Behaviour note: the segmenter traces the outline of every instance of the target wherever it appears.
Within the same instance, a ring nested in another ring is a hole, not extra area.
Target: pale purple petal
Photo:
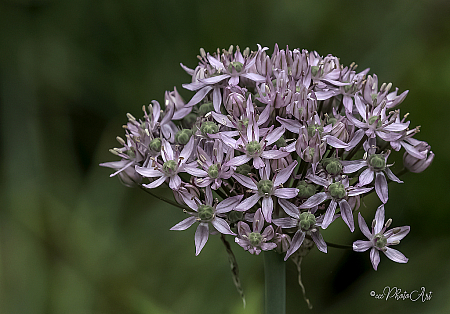
[[[359,170],[366,165],[367,165],[367,161],[363,160],[354,160],[352,161],[341,161],[341,162],[343,166],[343,172],[346,173],[351,173],[355,172]]]
[[[252,158],[246,155],[241,155],[236,157],[235,157],[229,160],[225,165],[226,167],[233,166],[238,166],[242,165],[246,163],[250,160],[252,159]]]
[[[204,177],[208,176],[208,173],[206,171],[193,166],[186,166],[188,165],[184,166],[184,171],[194,176],[199,177]]]
[[[325,192],[321,192],[314,195],[307,199],[304,203],[299,206],[299,209],[302,209],[311,208],[320,204],[327,199],[328,199],[327,193]]]
[[[211,222],[211,223],[217,231],[218,231],[223,234],[236,235],[230,228],[226,221],[225,220],[221,218],[216,216]]]
[[[239,235],[246,235],[248,236],[251,232],[251,230],[247,223],[243,222],[244,221],[239,221],[237,225],[237,228]]]
[[[221,138],[224,144],[234,149],[236,146],[236,140],[229,137],[221,133],[218,134],[220,134],[220,138]]]
[[[314,231],[316,232],[311,232],[311,237],[319,250],[325,253],[327,253],[327,245],[319,231]]]
[[[278,202],[285,212],[290,216],[295,218],[299,218],[300,213],[297,206],[290,202],[286,200],[282,199],[278,199]]]
[[[358,240],[353,243],[353,250],[356,252],[363,252],[373,247],[373,245],[372,241],[371,241]]]
[[[217,122],[228,127],[235,128],[235,125],[231,122],[227,116],[219,113],[213,112],[211,112],[211,114],[214,119]]]
[[[384,225],[385,219],[385,214],[384,205],[380,205],[377,209],[375,216],[375,220],[374,235],[380,233]]]
[[[204,79],[201,80],[201,82],[205,84],[212,85],[218,83],[227,78],[231,76],[228,74],[223,74],[221,75],[215,76]]]
[[[190,140],[188,142],[184,147],[181,152],[179,156],[182,160],[182,163],[184,163],[187,161],[191,154],[193,150],[194,146],[194,136],[191,136]]]
[[[350,96],[344,95],[343,97],[343,101],[344,107],[346,111],[352,112],[353,106],[353,100]]]
[[[278,116],[276,117],[277,121],[281,123],[286,129],[294,133],[299,134],[299,130],[302,126],[302,124],[297,120],[287,119],[281,118]]]
[[[267,135],[265,140],[267,145],[270,145],[277,141],[284,133],[285,132],[285,128],[283,127],[277,127],[271,132]]]
[[[407,258],[399,251],[398,250],[387,247],[386,246],[386,250],[384,253],[388,258],[395,262],[402,263],[406,263],[408,262],[408,258]]]
[[[231,77],[228,82],[229,85],[231,86],[235,86],[239,84],[239,76],[231,76]]]
[[[261,196],[257,195],[259,194],[255,194],[245,199],[234,209],[237,211],[245,211],[251,208],[257,203]]]
[[[365,133],[364,130],[360,129],[358,131],[357,130],[348,144],[348,147],[344,149],[347,151],[348,151],[357,145],[362,139]]]
[[[370,252],[370,259],[372,263],[374,270],[377,270],[378,265],[380,261],[379,250],[372,248]]]
[[[243,73],[245,74],[241,74],[241,76],[249,79],[258,83],[264,82],[266,80],[265,77],[262,76],[258,74],[254,73]]]
[[[290,199],[296,197],[298,194],[299,190],[295,188],[278,188],[274,191],[273,195],[281,199]]]
[[[155,188],[163,184],[165,181],[167,177],[165,176],[163,176],[154,181],[148,184],[143,184],[144,187],[148,188],[152,189],[150,188]]]
[[[360,174],[359,179],[360,185],[366,185],[372,182],[374,178],[374,171],[369,168],[367,168]]]
[[[348,146],[348,144],[339,139],[334,136],[330,135],[328,135],[324,137],[326,140],[327,144],[335,148],[347,148]]]
[[[197,221],[197,217],[193,216],[190,217],[185,219],[180,222],[171,228],[169,229],[172,230],[185,230],[188,228]]]
[[[396,176],[395,175],[389,168],[385,168],[385,172],[389,179],[392,181],[399,183],[403,183],[403,181],[402,181]]]
[[[199,254],[206,243],[208,239],[209,235],[209,227],[207,223],[200,223],[197,228],[195,234],[196,257]]]
[[[297,220],[290,217],[284,217],[282,218],[274,219],[272,222],[277,226],[281,227],[282,228],[292,228],[296,227],[298,223]]]
[[[344,221],[348,226],[349,227],[351,232],[355,231],[354,230],[354,221],[352,211],[347,201],[343,199],[339,201],[339,204],[341,216]]]
[[[262,212],[265,219],[268,223],[270,223],[272,219],[273,206],[273,202],[272,197],[268,196],[270,197],[263,197],[262,204]]]
[[[366,193],[372,190],[374,188],[372,187],[361,188],[355,187],[357,188],[351,188],[347,193],[347,195],[351,197]]]
[[[335,200],[331,200],[331,201],[325,213],[321,226],[324,230],[325,229],[330,225],[333,220],[333,217],[335,213],[335,210],[337,206],[337,204]]]
[[[255,213],[254,217],[253,218],[253,231],[256,232],[261,232],[264,226],[264,218],[260,207]]]
[[[314,183],[318,184],[325,187],[328,187],[329,183],[327,180],[322,178],[318,176],[312,175],[308,175],[306,178],[310,180]]]
[[[364,219],[361,214],[362,213],[358,213],[358,219],[359,227],[362,233],[370,240],[372,239],[372,234],[369,229]]]
[[[236,196],[230,197],[224,200],[217,205],[216,209],[216,213],[225,213],[235,209],[234,208],[239,204],[243,197],[243,195],[238,195]]]
[[[207,58],[210,64],[215,68],[219,70],[225,71],[224,64],[217,59],[213,57],[208,53],[207,56]]]
[[[202,88],[193,96],[193,98],[184,106],[186,107],[190,107],[195,105],[201,101],[212,89],[212,87],[210,86],[206,86]],[[183,85],[184,89],[185,88],[187,87]]]
[[[376,173],[375,184],[375,190],[378,196],[383,203],[386,203],[388,199],[388,186],[387,181],[384,174],[385,173],[379,172]]]
[[[276,248],[277,246],[277,244],[272,242],[267,242],[269,243],[263,243],[260,245],[261,249],[265,251],[269,251]]]
[[[164,161],[165,162],[169,160],[174,160],[173,150],[170,144],[167,140],[163,139],[162,142],[162,154],[161,154]]]
[[[265,167],[265,165],[263,161],[260,156],[259,158],[258,156],[253,158],[253,165],[255,168],[256,169],[260,169],[264,167]]]
[[[236,172],[233,176],[240,184],[246,187],[255,191],[257,191],[258,190],[257,185],[251,178],[237,173]]]
[[[305,237],[305,233],[300,230],[298,230],[295,234],[292,239],[291,244],[288,250],[284,259],[285,262],[289,257],[291,255],[298,250],[301,245],[303,242]]]
[[[409,232],[410,230],[410,226],[402,226],[404,227],[399,227],[400,229],[400,231],[395,234],[393,234],[393,230],[397,229],[396,228],[388,230],[390,231],[385,232],[384,236],[387,238],[387,244],[390,245],[393,243],[393,242],[402,240]]]
[[[143,176],[144,177],[159,177],[164,175],[164,173],[163,173],[157,169],[144,167],[136,166],[135,168],[136,172]]]
[[[294,161],[287,167],[278,172],[274,181],[274,186],[276,187],[280,185],[285,183],[290,177],[294,169],[297,164],[297,161]]]
[[[170,177],[169,186],[172,190],[178,190],[181,185],[182,181],[180,177],[177,175],[172,176],[174,177]]]
[[[395,132],[402,131],[408,128],[409,124],[409,120],[407,123],[393,123],[389,125],[383,127],[384,130],[390,132]]]
[[[266,239],[267,240],[271,240],[274,236],[274,230],[272,226],[270,224],[269,226],[265,228],[265,230],[261,233],[262,237]]]

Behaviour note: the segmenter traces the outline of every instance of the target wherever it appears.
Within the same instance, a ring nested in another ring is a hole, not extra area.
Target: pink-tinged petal
[[[185,163],[188,159],[192,153],[194,146],[194,136],[191,136],[190,140],[188,142],[184,147],[180,153],[179,158],[183,159],[182,160],[182,163]]]
[[[262,76],[258,74],[254,73],[243,73],[245,74],[241,74],[241,76],[251,80],[255,82],[260,83],[264,82],[266,80],[265,77]]]
[[[359,179],[360,185],[363,186],[368,184],[372,182],[374,178],[374,171],[369,168],[367,168],[360,174]]]
[[[163,139],[162,142],[162,154],[161,154],[164,161],[165,162],[169,160],[174,160],[173,150],[170,144],[167,140]]]
[[[199,254],[206,243],[208,239],[209,235],[209,227],[207,223],[200,223],[197,228],[195,234],[196,257]]]
[[[212,89],[212,87],[210,86],[205,86],[199,90],[185,106],[186,107],[191,107],[195,105],[201,101]],[[187,87],[183,85],[184,89],[185,88]]]
[[[327,245],[319,231],[314,231],[316,232],[311,232],[311,237],[319,250],[325,253],[327,253]]]
[[[386,246],[386,250],[384,253],[388,258],[395,262],[402,263],[406,263],[408,262],[408,258],[407,258],[399,251],[398,250],[387,247]]]
[[[268,196],[270,197],[263,197],[262,204],[262,212],[265,219],[268,223],[271,223],[272,219],[272,214],[274,206],[273,205],[273,201],[272,197]]]
[[[180,222],[171,228],[170,230],[185,230],[188,228],[197,221],[197,217],[192,216],[190,217],[185,219]]]
[[[295,161],[290,164],[290,165],[278,172],[274,181],[274,186],[276,187],[280,185],[285,183],[291,176],[292,173],[294,169],[297,164],[297,161]]]
[[[277,127],[271,132],[267,135],[265,141],[266,141],[266,145],[270,145],[277,141],[284,133],[285,132],[285,128],[283,127]]]
[[[278,199],[278,202],[285,212],[290,216],[295,218],[299,218],[300,213],[297,206],[290,202],[284,199]]]
[[[199,178],[195,179],[195,184],[199,187],[205,187],[211,185],[211,184],[214,180],[214,179],[207,177],[203,178]]]
[[[164,175],[164,173],[163,173],[157,169],[144,167],[136,166],[135,168],[136,172],[143,176],[144,177],[159,177]]]
[[[263,243],[260,245],[261,249],[265,251],[269,251],[274,249],[278,246],[277,245],[276,243],[269,242],[267,243]]]
[[[252,232],[250,228],[247,223],[243,222],[244,221],[239,221],[237,225],[237,230],[240,236],[246,235],[247,236]]]
[[[257,185],[251,178],[237,173],[236,172],[233,176],[240,184],[248,188],[256,191],[258,190]]]
[[[224,200],[217,205],[216,209],[216,213],[224,213],[228,212],[232,210],[239,204],[243,197],[243,195],[239,195],[231,197],[230,197]]]
[[[178,190],[180,187],[182,182],[181,178],[177,175],[172,176],[174,177],[170,177],[169,183],[169,187],[173,190]]]
[[[358,240],[353,243],[353,250],[356,252],[363,252],[368,250],[368,249],[373,247],[373,245],[372,241],[371,241]]]
[[[184,166],[184,171],[194,176],[199,177],[204,177],[208,176],[208,173],[206,171],[193,166]]]
[[[270,224],[269,226],[265,228],[265,229],[261,234],[263,238],[267,241],[267,240],[271,240],[274,236],[275,235],[273,227]]]
[[[257,203],[260,198],[261,197],[257,194],[255,194],[243,200],[235,209],[237,211],[245,211],[251,208]]]
[[[337,138],[333,136],[329,135],[328,135],[324,137],[326,140],[327,144],[335,148],[347,148],[348,146],[348,144]]]
[[[294,120],[281,118],[278,116],[276,117],[277,121],[281,123],[281,125],[285,127],[288,130],[294,133],[299,134],[299,130],[302,126],[300,122],[298,120]]]
[[[355,172],[359,170],[366,165],[367,165],[367,162],[364,160],[354,160],[352,161],[341,161],[341,162],[343,166],[343,172],[346,173],[351,173]]]
[[[387,175],[390,180],[398,183],[403,183],[403,181],[402,181],[396,176],[395,175],[389,168],[385,168],[386,175]]]
[[[260,233],[262,230],[263,229],[265,220],[264,219],[261,208],[259,208],[255,213],[254,217],[253,218],[253,231],[256,232]]]
[[[293,228],[297,226],[298,224],[297,219],[294,219],[290,217],[283,217],[285,218],[281,218],[275,219],[272,221],[275,225],[280,227],[283,228]]]
[[[225,167],[235,166],[239,166],[244,164],[251,160],[252,158],[246,155],[241,155],[236,157],[235,157],[229,160],[225,165]]]
[[[239,76],[231,76],[231,77],[228,82],[229,85],[231,86],[235,86],[239,84]]]
[[[372,239],[372,235],[365,221],[360,212],[358,214],[358,221],[359,227],[362,233],[370,240]]]
[[[215,121],[221,124],[231,128],[235,128],[235,125],[231,122],[227,116],[216,112],[211,112],[211,114]]]
[[[386,232],[385,233],[384,235],[387,239],[387,245],[390,245],[395,242],[398,241],[402,240],[409,232],[410,230],[410,226],[402,226],[404,227],[399,227],[400,229],[400,231],[394,234],[393,231],[394,230],[398,228],[396,228],[392,229]]]
[[[165,176],[163,176],[148,184],[143,184],[144,187],[152,189],[158,187],[164,183],[167,177]]]
[[[218,231],[223,234],[236,235],[230,228],[226,221],[225,220],[221,218],[216,216],[211,222],[211,223],[217,231]]]
[[[375,184],[375,190],[378,196],[383,203],[386,203],[388,199],[388,186],[387,181],[384,174],[385,173],[379,172],[376,173]]]
[[[256,169],[260,169],[264,167],[265,167],[265,165],[262,159],[260,158],[262,157],[254,157],[253,160],[253,165],[255,168]]]
[[[380,261],[379,250],[372,248],[370,252],[370,258],[372,265],[375,271],[376,270],[377,270],[378,265]]]
[[[298,194],[299,190],[295,188],[278,188],[274,191],[273,195],[281,199],[290,199],[296,197]]]
[[[276,150],[271,150],[267,151],[263,151],[261,154],[262,159],[263,158],[270,159],[278,159],[286,157],[290,154],[289,152],[285,152]]]
[[[304,203],[299,206],[299,209],[304,209],[311,208],[320,204],[327,199],[328,199],[327,193],[325,192],[321,192],[314,195],[307,199]]]
[[[289,249],[286,254],[284,261],[286,261],[293,253],[297,251],[303,242],[305,237],[305,233],[300,230],[298,230],[293,237]]]
[[[333,220],[333,216],[334,216],[337,205],[336,201],[332,199],[325,213],[321,226],[324,230],[325,229],[330,225]]]
[[[385,219],[385,215],[384,204],[378,207],[375,216],[375,221],[376,221],[374,229],[374,235],[380,233],[384,225]]]
[[[348,226],[349,227],[351,232],[355,231],[354,230],[354,221],[352,211],[350,207],[350,206],[346,200],[340,200],[339,203],[340,210],[341,216],[344,221]]]

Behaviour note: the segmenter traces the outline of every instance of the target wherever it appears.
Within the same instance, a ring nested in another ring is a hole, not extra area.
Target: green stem
[[[283,259],[283,255],[279,254],[275,251],[267,251],[263,253],[264,259],[265,287],[265,314],[286,314],[286,280],[285,263]]]

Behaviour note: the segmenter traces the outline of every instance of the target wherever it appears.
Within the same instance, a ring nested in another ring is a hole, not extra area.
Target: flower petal
[[[384,173],[380,172],[376,172],[375,185],[375,189],[376,193],[380,199],[383,203],[386,203],[388,199],[388,185]]]
[[[406,263],[408,262],[408,258],[407,258],[399,251],[398,250],[387,247],[386,248],[385,255],[390,259],[395,262],[402,263]]]
[[[297,161],[295,161],[290,164],[290,165],[278,172],[273,183],[275,187],[285,183],[290,177],[296,165],[298,164]]]
[[[333,217],[335,213],[335,210],[337,206],[337,204],[335,200],[331,200],[331,201],[325,213],[321,226],[324,230],[325,229],[330,225],[333,220]]]
[[[304,209],[311,208],[320,204],[328,198],[327,193],[325,192],[321,192],[314,195],[307,199],[304,203],[299,206],[299,209]]]
[[[206,243],[208,239],[209,235],[209,227],[207,223],[200,223],[196,230],[195,235],[196,256],[199,254]]]
[[[273,195],[281,199],[290,199],[296,197],[298,194],[299,190],[295,188],[278,188],[274,191]]]
[[[372,248],[370,252],[370,257],[374,270],[377,270],[378,265],[380,261],[379,250]]]
[[[271,223],[272,219],[272,214],[274,206],[273,205],[273,201],[272,197],[268,196],[270,197],[263,197],[262,204],[262,212],[265,219],[268,223]]]
[[[352,211],[347,201],[343,199],[339,201],[339,204],[341,216],[344,221],[348,226],[349,227],[351,232],[355,231],[354,230],[354,221]]]
[[[385,220],[385,216],[384,203],[377,208],[377,210],[375,216],[375,220],[374,235],[380,233],[384,225]]]
[[[372,247],[373,247],[373,245],[372,241],[356,240],[358,241],[353,242],[353,250],[356,252],[363,252],[367,250]]]
[[[193,216],[192,216],[183,220],[171,228],[169,229],[172,230],[185,230],[188,228],[197,221],[197,217]]]
[[[301,245],[303,242],[305,237],[305,233],[300,230],[298,230],[295,234],[292,239],[291,244],[288,250],[284,259],[285,262],[289,257],[291,255],[298,250]]]
[[[216,216],[211,222],[211,223],[217,231],[218,231],[223,234],[236,235],[230,228],[226,221],[225,220],[221,218]]]
[[[372,239],[372,235],[365,221],[360,212],[358,214],[358,221],[359,227],[362,233],[370,240]]]
[[[325,253],[327,253],[327,245],[319,231],[314,231],[316,232],[311,232],[311,237],[319,250]]]
[[[239,204],[243,197],[243,195],[238,195],[236,196],[230,197],[224,200],[217,205],[216,209],[216,213],[225,213],[235,209],[234,208]]]
[[[251,208],[257,203],[260,198],[261,197],[257,194],[255,194],[245,199],[234,209],[237,211],[245,211]]]
[[[285,212],[290,216],[295,218],[299,218],[300,213],[297,206],[290,202],[284,199],[278,199],[278,202]]]
[[[240,184],[246,187],[255,191],[257,191],[258,190],[257,185],[251,178],[237,173],[236,172],[233,176]]]

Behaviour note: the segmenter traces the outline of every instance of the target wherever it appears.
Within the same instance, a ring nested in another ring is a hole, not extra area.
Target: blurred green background
[[[303,280],[314,307],[310,312],[302,298],[294,263],[288,263],[287,313],[450,313],[450,301],[449,168],[448,103],[450,96],[450,1],[362,1],[232,0],[224,1],[170,0],[71,0],[1,0],[0,5],[0,163],[0,313],[139,313],[263,313],[263,257],[250,255],[232,243],[239,265],[247,302],[245,311],[232,282],[225,249],[217,237],[211,237],[200,256],[194,257],[194,227],[180,233],[168,229],[185,217],[179,209],[161,203],[139,190],[123,187],[117,178],[109,178],[110,169],[98,167],[99,162],[117,160],[107,149],[117,146],[116,135],[122,136],[127,111],[140,118],[142,106],[154,99],[162,102],[165,91],[177,86],[184,98],[189,99],[193,95],[180,86],[190,80],[178,64],[195,67],[200,46],[207,51],[238,45],[255,50],[257,42],[273,51],[274,44],[317,51],[322,55],[335,54],[346,66],[355,61],[361,70],[368,67],[384,82],[392,82],[400,91],[411,90],[400,108],[403,113],[410,112],[411,124],[423,126],[417,138],[429,142],[437,157],[427,172],[402,176],[405,183],[390,186],[390,199],[386,206],[387,216],[393,218],[393,226],[411,225],[411,231],[398,248],[411,260],[406,264],[391,263],[383,254],[377,273],[371,267],[368,255],[330,248],[327,255],[313,250],[303,263]],[[370,297],[370,291],[381,292],[386,285],[410,291],[423,287],[433,292],[431,301],[382,301]],[[343,223],[334,223],[324,235],[331,242],[349,244],[364,237],[357,229],[353,235]],[[366,199],[361,211],[366,219],[371,220],[380,201],[373,197]]]

